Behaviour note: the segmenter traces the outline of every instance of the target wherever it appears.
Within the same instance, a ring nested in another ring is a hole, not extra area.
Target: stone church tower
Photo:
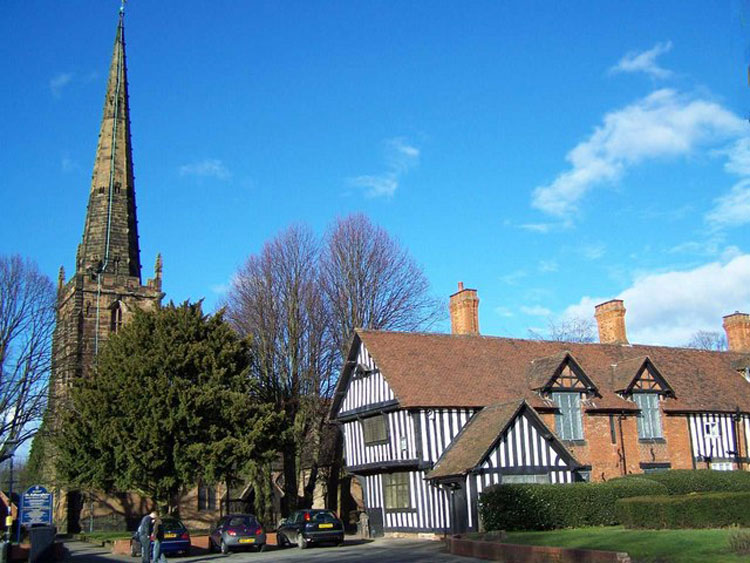
[[[120,10],[108,80],[82,239],[76,254],[75,274],[66,282],[64,268],[60,269],[58,284],[57,323],[53,339],[53,403],[64,398],[69,385],[76,378],[89,376],[96,354],[110,335],[117,332],[137,308],[146,310],[159,307],[162,297],[162,257],[157,256],[154,277],[142,285],[132,154],[124,31],[124,11]]]
[[[53,337],[53,361],[50,391],[51,427],[57,426],[57,410],[63,408],[71,383],[77,378],[91,376],[96,355],[111,334],[115,334],[137,309],[147,310],[159,307],[162,299],[162,258],[157,255],[154,277],[142,285],[132,154],[124,31],[124,12],[121,8],[111,62],[82,238],[77,250],[75,271],[67,282],[64,269],[59,269],[56,328]],[[71,532],[79,531],[79,519],[85,504],[82,492],[56,489],[54,513],[55,521],[59,528]]]

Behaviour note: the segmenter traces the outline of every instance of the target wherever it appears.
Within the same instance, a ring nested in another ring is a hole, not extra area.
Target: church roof
[[[621,385],[621,379],[617,374],[617,365],[633,365],[646,355],[669,384],[675,395],[663,404],[666,411],[699,411],[732,412],[736,409],[750,413],[750,384],[737,372],[735,365],[743,359],[743,354],[657,346],[635,345],[587,344],[464,335],[357,330],[352,351],[363,341],[402,408],[423,407],[481,407],[523,398],[538,411],[553,407],[533,388],[543,376],[539,371],[542,365],[554,370],[565,353],[570,353],[597,389],[597,393],[586,402],[586,410],[638,410],[633,401],[624,398],[616,392]],[[337,392],[342,392],[347,384],[348,372],[345,368]],[[546,359],[536,368],[530,369],[534,361]]]
[[[82,241],[78,251],[76,269],[78,273],[119,273],[140,279],[141,271],[137,224],[129,109],[128,87],[124,31],[124,14],[121,10],[118,22],[111,63],[109,71],[103,111]]]

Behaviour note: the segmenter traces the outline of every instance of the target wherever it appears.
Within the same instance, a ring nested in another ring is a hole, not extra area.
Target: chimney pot
[[[598,325],[599,339],[600,343],[607,344],[628,344],[626,333],[625,318],[626,309],[622,300],[618,299],[614,299],[600,304],[595,307],[595,317]]]
[[[452,334],[470,334],[479,335],[478,310],[479,299],[477,295],[477,291],[473,289],[465,289],[463,282],[459,282],[457,292],[450,296],[449,305],[451,320],[451,330]]]
[[[750,314],[737,312],[723,317],[723,326],[725,330],[729,350],[733,352],[750,353]]]

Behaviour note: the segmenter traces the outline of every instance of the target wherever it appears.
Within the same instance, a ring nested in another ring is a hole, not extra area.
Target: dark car
[[[266,535],[263,528],[254,515],[250,514],[230,514],[221,518],[211,530],[209,538],[209,548],[212,552],[217,549],[226,554],[233,550],[244,548],[252,549],[258,551],[264,551],[266,544]]]
[[[323,543],[332,543],[341,546],[344,542],[344,527],[342,522],[331,510],[317,509],[307,509],[293,512],[288,518],[282,520],[277,531],[277,544],[282,547],[296,543],[302,550],[312,544]]]
[[[164,531],[164,539],[161,543],[161,550],[165,555],[178,554],[184,555],[189,553],[191,542],[190,536],[188,531],[181,521],[175,518],[166,517],[162,519]],[[140,556],[142,547],[137,532],[133,534],[131,542],[131,556],[135,557]],[[147,548],[151,551],[153,541]]]

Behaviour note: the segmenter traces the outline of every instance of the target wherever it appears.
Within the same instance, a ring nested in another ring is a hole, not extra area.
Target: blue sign
[[[53,495],[47,491],[47,489],[40,485],[36,485],[29,488],[23,494],[21,500],[21,513],[20,522],[22,526],[29,527],[36,525],[52,525],[53,507]]]

